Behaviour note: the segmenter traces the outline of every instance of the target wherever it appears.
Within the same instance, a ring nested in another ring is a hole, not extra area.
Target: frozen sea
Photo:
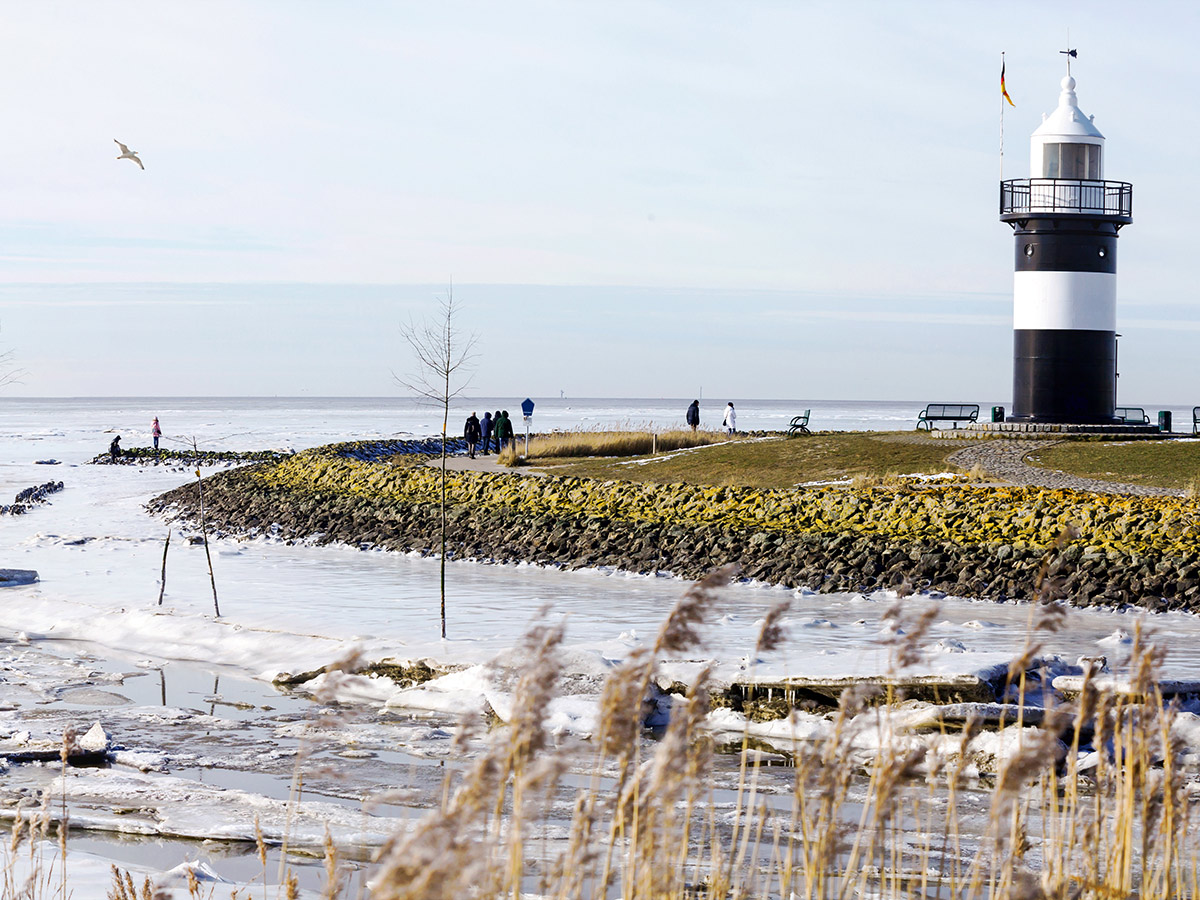
[[[363,860],[398,820],[416,816],[421,804],[363,809],[362,797],[401,786],[437,796],[444,766],[457,763],[448,741],[460,710],[486,703],[501,714],[510,700],[483,665],[514,645],[540,612],[566,618],[568,665],[585,678],[598,676],[653,633],[686,584],[672,577],[453,562],[448,575],[448,641],[440,638],[437,611],[438,561],[411,555],[255,541],[214,541],[212,559],[221,615],[216,617],[204,549],[176,539],[169,547],[164,603],[157,605],[167,523],[144,512],[147,499],[196,477],[187,468],[90,466],[117,433],[126,447],[148,445],[151,419],[159,416],[168,448],[301,449],[340,440],[435,434],[441,427],[435,410],[388,398],[0,399],[0,503],[29,486],[61,480],[65,489],[23,516],[0,516],[0,567],[38,570],[40,582],[4,590],[0,619],[0,748],[55,740],[68,725],[83,733],[98,722],[118,749],[116,766],[59,773],[56,767],[12,765],[3,769],[0,798],[9,804],[47,789],[66,792],[71,801],[76,897],[103,896],[109,859],[155,874],[197,861],[235,884],[253,878],[258,864],[239,842],[251,835],[256,814],[267,834],[289,832],[292,845],[318,844],[326,828]],[[870,674],[885,671],[889,661],[882,616],[896,599],[884,593],[820,595],[740,582],[723,590],[708,627],[704,659],[669,662],[681,677],[710,660],[721,679],[743,678],[761,618],[774,604],[790,599],[787,644],[754,666],[757,676]],[[939,610],[922,666],[933,673],[975,672],[1008,662],[1028,641],[1029,607],[958,598],[912,597],[905,602],[915,615],[936,602]],[[1080,609],[1045,650],[1066,660],[1104,654],[1117,671],[1138,627],[1167,648],[1166,676],[1200,679],[1200,618]],[[469,668],[418,690],[397,691],[373,679],[349,679],[339,685],[337,722],[314,732],[328,706],[308,696],[277,691],[270,680],[281,672],[312,671],[355,650],[369,659],[430,660]],[[742,401],[735,398],[741,429],[783,429],[794,414],[810,407],[815,430],[896,430],[912,428],[921,402]],[[679,428],[688,400],[536,399],[535,430],[619,427]],[[588,734],[596,699],[585,692],[556,708],[554,725],[565,733]],[[311,779],[300,815],[288,810],[291,777],[299,763],[315,755],[328,775]],[[520,398],[483,398],[455,404],[452,431],[471,410],[520,409]],[[725,398],[702,405],[702,424],[718,423]],[[154,810],[142,818],[125,810]]]

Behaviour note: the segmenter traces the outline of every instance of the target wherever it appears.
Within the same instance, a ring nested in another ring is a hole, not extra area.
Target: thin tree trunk
[[[442,437],[441,482],[440,527],[441,553],[440,576],[441,626],[441,638],[446,640],[446,526],[447,488],[446,484],[447,472],[447,450],[448,400],[444,407],[444,413]]]

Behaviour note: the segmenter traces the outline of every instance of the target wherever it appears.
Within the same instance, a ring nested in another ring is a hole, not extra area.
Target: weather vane
[[[1069,50],[1058,51],[1062,54],[1066,55],[1067,59],[1067,74],[1070,75],[1071,58],[1077,58],[1077,49],[1067,49]]]

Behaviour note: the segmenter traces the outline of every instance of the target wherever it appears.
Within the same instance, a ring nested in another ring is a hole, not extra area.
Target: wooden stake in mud
[[[198,450],[195,439],[193,437],[193,448],[196,455],[196,473],[198,481],[198,486],[200,521],[204,546],[212,590],[215,616],[220,617],[220,615],[215,578],[212,565],[205,518],[202,479]]]
[[[160,591],[158,599],[158,605],[161,606],[164,598],[167,566],[167,554],[169,547],[171,532],[169,528],[164,546],[160,584]]]

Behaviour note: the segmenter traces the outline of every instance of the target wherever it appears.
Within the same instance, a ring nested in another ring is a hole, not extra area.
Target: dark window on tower
[[[1095,180],[1101,180],[1101,147],[1097,145],[1078,143],[1050,143],[1043,146],[1043,177],[1050,178]]]

